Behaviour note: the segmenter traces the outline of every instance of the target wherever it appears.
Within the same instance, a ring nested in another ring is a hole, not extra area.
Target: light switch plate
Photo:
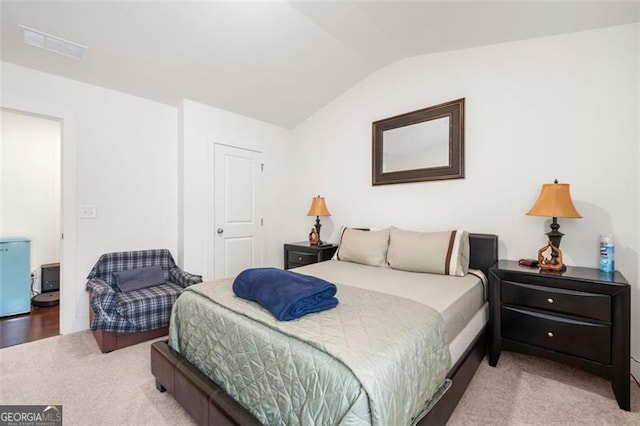
[[[80,218],[83,219],[95,219],[97,216],[97,211],[95,206],[93,205],[81,205],[80,208]]]

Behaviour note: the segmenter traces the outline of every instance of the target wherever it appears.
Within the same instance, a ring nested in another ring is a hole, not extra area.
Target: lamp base
[[[540,271],[543,272],[565,272],[567,269],[566,265],[562,264],[559,268],[557,267],[539,266]]]
[[[559,231],[560,226],[557,222],[557,217],[553,217],[550,226],[551,230],[545,234],[549,237],[548,238],[552,245],[559,249],[561,240],[564,235],[563,233]]]
[[[563,263],[563,259],[561,250],[549,241],[545,246],[538,250],[538,255],[539,269],[547,271],[565,271],[566,267]]]
[[[321,224],[319,218],[319,216],[316,216],[315,228],[318,236],[318,240],[316,245],[322,245],[324,244],[320,237]]]

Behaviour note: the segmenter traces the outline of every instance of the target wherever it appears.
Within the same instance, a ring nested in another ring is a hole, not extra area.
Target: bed
[[[485,325],[487,321],[486,290],[481,278],[469,273],[463,278],[436,275],[433,286],[452,286],[446,283],[455,279],[457,290],[444,292],[425,291],[424,274],[400,273],[390,268],[379,268],[336,260],[297,268],[296,272],[319,277],[342,284],[338,292],[346,306],[352,306],[358,299],[366,300],[373,292],[384,303],[394,304],[396,299],[407,299],[409,310],[428,302],[444,319],[444,331],[447,348],[447,359],[441,362],[447,369],[428,374],[447,380],[429,388],[429,401],[424,412],[416,413],[405,423],[430,424],[444,424],[452,413],[485,353]],[[224,306],[212,314],[209,308],[186,312],[181,321],[175,321],[170,338],[172,342],[155,342],[151,349],[151,368],[159,391],[168,391],[186,409],[199,424],[260,424],[256,416],[264,422],[271,422],[269,414],[257,411],[238,395],[238,387],[230,383],[235,373],[217,363],[215,354],[196,352],[212,348],[211,344],[199,344],[202,334],[193,333],[208,315],[217,315],[213,324],[225,322],[224,327],[237,327],[227,316],[238,317],[237,311],[229,314]],[[469,268],[485,272],[497,261],[497,236],[482,234],[469,234]],[[370,409],[372,418],[383,424],[397,418],[386,411],[402,411],[405,395],[396,408],[391,401],[390,408],[375,402],[375,389],[367,388],[366,377],[361,382],[369,398],[364,407]],[[267,340],[275,340],[274,335],[286,334],[296,325],[271,323],[266,315],[262,320],[258,311],[252,312],[247,322],[264,321],[257,326],[269,332]],[[344,402],[353,412],[341,419],[342,424],[357,424],[362,411],[362,402],[355,387],[352,400]],[[201,296],[194,291],[190,298],[203,298],[209,291],[219,297],[220,291],[212,288],[229,285],[224,283],[203,284]],[[323,389],[328,389],[333,377],[342,377],[331,372],[313,380],[326,380]],[[348,398],[351,382],[344,380],[336,388]],[[392,294],[381,296],[385,291],[384,282],[391,280],[395,283]],[[311,423],[314,413],[300,414],[302,423]],[[359,379],[358,366],[351,365],[348,369]],[[322,423],[334,423],[323,413],[318,419]],[[334,325],[331,315],[315,314]],[[427,357],[437,349],[419,353]],[[245,394],[259,390],[244,387]],[[308,322],[306,328],[316,328],[315,324]],[[282,423],[295,423],[286,419],[276,421]],[[391,381],[384,386],[399,386]],[[231,296],[227,303],[236,303]],[[279,408],[280,400],[272,403]],[[248,411],[236,399],[252,410]],[[313,355],[315,363],[320,355]],[[316,390],[310,389],[306,392],[310,394]],[[347,323],[356,322],[352,317]],[[300,368],[296,363],[291,369]],[[250,315],[243,312],[239,316]]]

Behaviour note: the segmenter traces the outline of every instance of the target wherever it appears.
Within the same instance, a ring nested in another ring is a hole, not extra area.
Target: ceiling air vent
[[[25,26],[20,25],[24,32],[24,44],[41,48],[80,60],[82,60],[88,48],[80,44],[63,39]]]

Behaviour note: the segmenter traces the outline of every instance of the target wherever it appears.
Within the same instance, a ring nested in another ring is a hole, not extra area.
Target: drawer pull
[[[548,298],[547,301],[548,303],[553,304],[554,302],[555,301],[551,298]]]
[[[303,260],[303,257],[298,257],[298,260],[301,261]]]
[[[550,332],[550,330],[547,334],[548,337],[552,337],[554,336],[553,332]]]

